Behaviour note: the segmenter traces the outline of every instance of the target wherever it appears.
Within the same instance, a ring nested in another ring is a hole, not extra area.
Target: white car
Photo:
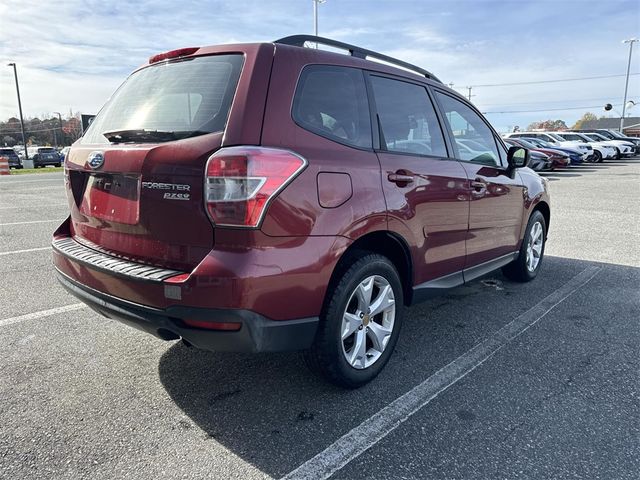
[[[532,138],[539,139],[556,146],[574,148],[581,152],[583,156],[583,161],[592,161],[594,156],[594,151],[591,145],[584,142],[568,141],[565,139],[556,135],[555,132],[525,131],[519,131],[517,132],[509,133],[502,136],[505,138]]]
[[[593,147],[594,153],[593,162],[601,162],[605,159],[614,159],[618,154],[616,147],[605,143],[605,142],[596,141],[588,137],[584,134],[575,132],[554,132],[559,136],[568,141],[580,142],[589,144]]]
[[[616,159],[623,157],[630,157],[634,155],[635,149],[635,145],[630,142],[622,140],[612,140],[597,133],[580,132],[585,136],[597,142],[612,146],[617,149]]]

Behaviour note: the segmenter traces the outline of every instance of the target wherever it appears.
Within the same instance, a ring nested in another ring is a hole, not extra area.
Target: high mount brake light
[[[216,225],[251,228],[258,227],[270,201],[306,167],[307,163],[305,159],[290,151],[272,148],[241,146],[220,149],[208,159],[206,168],[205,189],[205,205],[210,218]]]
[[[196,52],[201,47],[189,47],[168,51],[150,57],[148,63],[151,64],[159,62],[163,60],[176,58],[184,56],[190,55]]]

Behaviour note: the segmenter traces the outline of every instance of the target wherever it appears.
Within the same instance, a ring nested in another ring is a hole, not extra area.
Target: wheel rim
[[[544,239],[543,228],[541,222],[535,222],[531,229],[528,240],[526,261],[527,269],[531,272],[535,271],[539,264],[542,257],[542,251]]]
[[[343,353],[346,360],[354,369],[366,369],[377,361],[385,350],[392,335],[395,319],[396,308],[394,292],[388,281],[383,276],[375,275],[368,277],[358,284],[352,293],[343,314],[341,329],[341,340]]]

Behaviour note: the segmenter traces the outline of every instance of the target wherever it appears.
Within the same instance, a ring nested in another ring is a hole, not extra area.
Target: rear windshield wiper
[[[122,130],[115,130],[103,132],[102,135],[106,137],[111,143],[136,142],[161,142],[181,139],[209,133],[204,131],[165,131],[141,129],[124,129]]]
[[[111,143],[134,142],[144,142],[167,141],[174,140],[175,136],[174,132],[142,129],[125,129],[123,130],[115,130],[103,132],[102,135],[106,137]]]

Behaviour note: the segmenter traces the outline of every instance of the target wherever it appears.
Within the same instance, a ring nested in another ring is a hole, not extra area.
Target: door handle
[[[407,184],[413,182],[415,178],[414,175],[412,175],[398,172],[396,173],[392,173],[388,175],[388,180],[391,182],[398,184]]]
[[[481,180],[477,179],[475,180],[470,182],[472,191],[472,194],[477,195],[483,195],[485,194],[487,190],[487,183]]]

